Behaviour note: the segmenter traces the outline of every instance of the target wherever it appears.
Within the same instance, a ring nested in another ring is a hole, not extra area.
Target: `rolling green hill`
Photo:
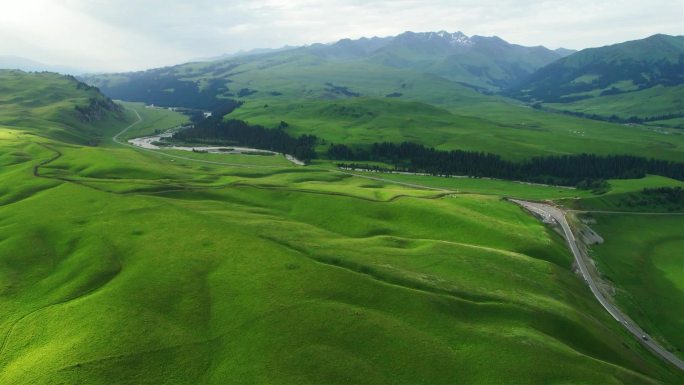
[[[122,109],[105,96],[97,89],[79,81],[72,77],[45,72],[39,73],[30,73],[14,70],[0,70],[0,122],[16,127],[26,127],[36,134],[71,142],[96,144],[102,137],[102,128],[123,118]]]
[[[562,111],[569,111],[587,116],[596,116],[609,119],[615,117],[622,120],[638,122],[640,120],[648,120],[648,124],[658,125],[661,121],[671,119],[675,116],[684,115],[684,85],[680,85],[669,87],[659,85],[643,90],[603,96],[566,103],[552,103],[544,104],[545,107]]]
[[[662,341],[669,349],[684,358],[684,339],[681,332],[684,318],[684,256],[681,251],[684,244],[684,236],[681,230],[684,226],[684,216],[650,215],[640,215],[637,221],[633,215],[601,214],[591,214],[596,223],[592,226],[606,240],[604,244],[594,246],[594,256],[602,272],[617,288],[616,300],[636,322]]]
[[[683,376],[660,362],[614,322],[571,269],[572,260],[561,237],[495,192],[507,184],[467,180],[467,193],[437,191],[348,175],[323,167],[296,167],[274,158],[272,163],[253,164],[247,155],[192,154],[146,151],[103,140],[100,146],[84,146],[42,134],[53,115],[74,112],[70,102],[56,107],[52,99],[18,98],[13,103],[35,118],[16,127],[10,110],[0,116],[0,377],[0,384],[75,383],[100,384],[263,384],[410,383],[535,384],[539,383],[608,384],[677,384]],[[125,128],[147,132],[170,127],[181,119],[167,110],[144,111],[140,105],[127,106],[141,110],[143,120],[130,127],[136,114],[130,111],[97,133],[111,137]],[[549,187],[516,184],[515,190],[532,197],[558,197],[558,190]],[[63,123],[64,138],[75,136],[82,128]],[[49,81],[37,75],[25,75],[39,88]],[[60,92],[73,93],[69,81]],[[76,96],[94,91],[83,89]]]
[[[681,86],[684,82],[684,36],[655,35],[647,38],[604,47],[583,50],[541,68],[523,82],[508,91],[509,95],[532,102],[551,103],[548,107],[605,119],[659,120],[684,116],[684,109],[681,104],[684,94]]]
[[[451,110],[424,103],[389,99],[377,99],[355,98],[330,101],[322,100],[308,100],[292,101],[271,98],[250,100],[227,116],[274,128],[283,120],[288,124],[287,132],[293,135],[313,134],[329,142],[359,145],[387,141],[393,142],[412,141],[445,150],[455,149],[492,152],[514,160],[520,160],[534,156],[586,153],[607,154],[630,154],[679,161],[684,160],[684,134],[675,130],[658,131],[554,114],[505,103],[495,99],[490,103],[474,103],[464,108]],[[327,146],[322,146],[324,152]]]
[[[684,136],[677,130],[627,126],[596,121],[531,109],[514,100],[483,94],[449,79],[417,69],[402,69],[367,60],[330,58],[314,50],[315,46],[308,50],[296,49],[279,52],[242,56],[214,62],[194,63],[136,73],[102,75],[85,79],[101,88],[111,97],[157,104],[208,109],[218,105],[236,106],[234,100],[244,103],[231,116],[274,129],[282,120],[290,124],[289,132],[294,135],[309,133],[336,143],[368,144],[368,140],[377,141],[413,141],[443,149],[459,149],[494,152],[513,159],[542,155],[588,152],[600,154],[629,154],[680,161],[684,156]],[[318,49],[332,50],[330,45]]]

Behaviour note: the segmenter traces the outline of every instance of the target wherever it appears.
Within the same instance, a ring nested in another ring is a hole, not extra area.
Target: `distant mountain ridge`
[[[248,87],[249,81],[234,92],[227,92],[227,88],[235,88],[235,78],[238,73],[244,79],[254,76],[258,79],[273,79],[290,74],[281,81],[294,82],[296,78],[309,77],[308,71],[333,71],[337,68],[339,74],[346,72],[351,68],[359,69],[363,68],[372,72],[406,70],[438,77],[487,93],[494,93],[506,88],[531,74],[537,69],[561,58],[563,54],[543,47],[526,47],[509,43],[498,37],[468,36],[461,32],[406,32],[396,36],[353,39],[344,39],[328,44],[319,43],[300,47],[288,47],[272,50],[255,50],[228,56],[211,62],[195,63],[191,66],[182,65],[125,74],[88,76],[87,80],[115,98],[135,98],[140,101],[162,105],[191,101],[170,94],[176,91],[204,98],[207,93],[224,97],[242,97],[252,93],[254,84]],[[398,81],[396,86],[387,90],[387,94],[400,94],[402,82]],[[187,107],[205,108],[212,103],[200,102]],[[296,72],[298,77],[290,76]],[[275,89],[270,92],[281,92]]]
[[[540,69],[526,79],[509,90],[510,95],[529,101],[556,102],[572,102],[589,98],[643,90],[656,86],[675,86],[684,84],[684,36],[673,36],[658,34],[647,38],[603,47],[586,49],[563,58]]]
[[[226,60],[243,56],[258,55],[280,52],[289,50],[299,48],[299,46],[291,46],[287,45],[279,48],[258,48],[246,50],[241,50],[236,52],[224,54],[212,57],[203,58],[199,58],[193,61],[201,62]]]
[[[557,48],[559,49],[555,49],[554,51],[563,57],[565,57],[575,53],[579,51],[572,49],[561,48]]]
[[[551,50],[544,47],[527,47],[509,43],[498,37],[468,36],[461,32],[435,32],[406,32],[396,36],[338,40],[329,44],[318,44],[282,50],[256,51],[216,61],[195,63],[130,73],[90,76],[84,79],[115,99],[139,101],[164,106],[179,106],[206,110],[238,101],[269,98],[334,100],[361,97],[397,98],[451,106],[499,93],[525,101],[536,107],[575,114],[584,117],[621,122],[653,122],[684,117],[682,110],[684,75],[684,36],[655,35],[645,39],[574,52],[566,49]],[[679,127],[681,122],[661,123]]]
[[[541,46],[529,47],[511,44],[498,37],[468,36],[462,32],[440,32],[406,32],[396,36],[379,38],[344,39],[332,44],[316,44],[300,49],[323,58],[335,60],[364,60],[394,68],[419,70],[441,76],[454,81],[461,82],[495,91],[504,88],[544,66],[563,57],[568,51],[554,51]]]
[[[38,62],[27,58],[8,55],[0,55],[0,69],[19,70],[30,72],[37,72],[44,71],[53,72],[70,75],[80,75],[86,72],[68,66],[52,65]]]

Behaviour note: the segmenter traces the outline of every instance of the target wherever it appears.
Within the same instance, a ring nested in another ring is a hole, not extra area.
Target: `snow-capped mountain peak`
[[[451,33],[443,30],[438,32],[432,32],[428,33],[428,39],[438,38],[447,40],[451,45],[458,46],[471,46],[473,43],[471,39],[466,35],[460,31],[453,33]]]

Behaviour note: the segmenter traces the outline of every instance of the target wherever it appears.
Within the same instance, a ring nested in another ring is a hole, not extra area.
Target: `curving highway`
[[[684,362],[676,356],[664,348],[654,340],[632,320],[618,309],[603,293],[599,288],[586,263],[586,258],[583,250],[579,245],[566,218],[565,213],[560,209],[552,205],[536,202],[532,202],[513,199],[509,200],[540,216],[545,222],[550,223],[554,222],[560,225],[583,278],[585,280],[595,297],[609,314],[639,340],[646,347],[664,360],[684,371]]]

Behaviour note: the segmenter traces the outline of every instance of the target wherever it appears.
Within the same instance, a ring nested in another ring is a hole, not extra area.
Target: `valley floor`
[[[297,167],[278,158],[247,155],[196,154],[180,157],[135,149],[109,141],[98,147],[80,146],[42,138],[16,128],[0,128],[0,366],[0,383],[224,384],[229,383],[319,384],[324,383],[619,384],[680,383],[683,376],[654,357],[613,321],[571,269],[572,257],[560,236],[502,197],[503,182],[462,181],[464,193],[430,190],[333,172],[323,167]],[[562,194],[551,187],[516,185],[516,192],[541,199],[549,191],[554,198]],[[111,127],[110,138],[123,128]]]

